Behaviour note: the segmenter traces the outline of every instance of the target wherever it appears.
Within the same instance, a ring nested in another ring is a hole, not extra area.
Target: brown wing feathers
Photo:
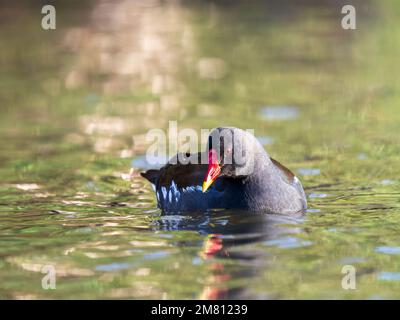
[[[289,183],[293,183],[295,176],[291,171],[276,160],[272,158],[270,158],[273,164],[278,168],[280,172],[283,176]]]

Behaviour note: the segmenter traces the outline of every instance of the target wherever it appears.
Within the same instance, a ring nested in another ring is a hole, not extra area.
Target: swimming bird
[[[306,196],[300,181],[290,170],[269,156],[260,143],[250,132],[234,127],[220,127],[211,131],[208,140],[206,151],[194,154],[180,153],[170,159],[166,165],[158,170],[149,170],[140,174],[150,181],[155,191],[159,208],[166,213],[181,213],[187,211],[196,211],[221,208],[226,209],[239,209],[266,213],[287,214],[303,213],[307,207]]]

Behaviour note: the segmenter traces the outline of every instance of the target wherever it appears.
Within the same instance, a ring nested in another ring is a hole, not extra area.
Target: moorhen
[[[221,127],[213,130],[209,135],[207,148],[205,152],[193,154],[178,154],[169,160],[165,166],[158,170],[149,170],[140,174],[151,182],[155,190],[158,202],[158,207],[167,213],[176,213],[220,208],[229,209],[241,209],[268,213],[291,214],[304,212],[307,207],[306,196],[300,181],[292,172],[277,161],[271,158],[254,135],[246,131],[233,127]]]

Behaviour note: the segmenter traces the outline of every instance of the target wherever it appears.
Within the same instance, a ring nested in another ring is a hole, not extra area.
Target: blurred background
[[[130,0],[51,1],[56,9],[56,30],[43,30],[41,10],[46,1],[0,2],[0,299],[74,298],[155,298],[159,299],[284,298],[326,298],[367,299],[400,298],[399,174],[400,170],[399,124],[400,82],[397,66],[400,53],[400,4],[394,0],[374,1],[362,0],[239,1]],[[150,187],[137,173],[149,167],[144,156],[149,143],[145,138],[147,131],[154,128],[167,129],[169,121],[178,121],[178,128],[200,129],[226,125],[252,129],[271,155],[289,167],[301,178],[311,207],[302,218],[269,217],[223,211],[164,217],[158,209]],[[57,271],[57,290],[44,290],[41,285],[42,267],[53,264]],[[343,266],[351,264],[357,269],[357,290],[344,290],[341,286]],[[346,3],[356,7],[357,30],[343,30],[341,9]]]

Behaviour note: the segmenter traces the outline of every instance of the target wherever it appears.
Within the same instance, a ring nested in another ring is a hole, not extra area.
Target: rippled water
[[[57,31],[41,31],[34,0],[29,6],[5,4],[0,8],[0,19],[6,22],[0,30],[0,110],[0,299],[73,298],[217,299],[230,298],[278,299],[283,298],[328,298],[367,299],[400,298],[400,165],[399,123],[400,83],[395,69],[400,52],[399,21],[399,3],[388,1],[356,1],[358,31],[343,31],[340,26],[340,8],[336,2],[317,5],[311,1],[283,2],[279,5],[258,1],[219,5],[204,2],[160,4],[156,2],[98,1],[86,6],[73,2],[58,7]],[[224,124],[253,129],[271,155],[292,169],[302,181],[308,197],[309,211],[303,216],[290,217],[221,210],[181,215],[164,215],[157,209],[154,195],[148,183],[137,174],[148,166],[144,157],[147,146],[145,135],[150,128],[168,129],[168,120],[177,120],[180,128],[210,128]],[[347,265],[356,267],[356,290],[343,290],[341,269]],[[43,267],[54,266],[56,271],[56,290],[42,289]]]

